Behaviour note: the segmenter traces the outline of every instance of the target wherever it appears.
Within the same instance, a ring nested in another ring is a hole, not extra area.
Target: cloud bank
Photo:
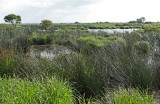
[[[159,5],[160,1],[158,0],[0,0],[0,23],[4,23],[3,17],[11,13],[22,16],[22,23],[40,23],[41,20],[45,19],[49,19],[53,21],[53,22],[60,23],[65,22],[65,23],[78,21],[81,22],[97,22],[101,21],[118,22],[126,22],[131,20],[135,20],[140,17],[145,17],[149,21],[160,21],[160,17],[159,13],[160,7]]]

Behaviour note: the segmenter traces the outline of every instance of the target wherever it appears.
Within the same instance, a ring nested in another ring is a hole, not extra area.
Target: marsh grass
[[[102,93],[104,89],[103,88],[105,85],[105,80],[107,80],[108,79],[104,79],[100,71],[99,71],[94,68],[94,64],[84,59],[82,55],[74,53],[73,53],[69,55],[63,55],[59,56],[55,59],[50,62],[47,62],[48,63],[47,67],[45,64],[41,65],[41,67],[43,70],[43,72],[48,74],[48,76],[53,76],[51,75],[59,76],[59,77],[64,79],[68,79],[69,82],[72,83],[72,87],[77,90],[77,94],[81,94],[82,95],[86,98],[94,97],[99,95],[102,90]],[[44,63],[46,63],[45,61],[41,61]]]
[[[129,88],[127,89],[119,88],[121,89],[115,90],[113,91],[108,93],[107,95],[106,93],[106,99],[109,104],[155,104],[154,102],[154,98],[153,94],[149,94],[147,91],[143,91],[143,92],[138,89]]]
[[[31,82],[27,80],[23,80],[15,78],[9,79],[11,78],[7,79],[0,78],[0,103],[7,104],[13,103],[14,104],[43,104],[41,103],[50,104],[74,104],[73,93],[67,82],[61,80],[57,80],[56,78],[47,79],[38,81],[33,81]]]

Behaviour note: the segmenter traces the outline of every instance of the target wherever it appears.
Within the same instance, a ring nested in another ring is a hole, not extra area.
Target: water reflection
[[[139,30],[140,29],[89,29],[90,32],[100,32],[98,31],[106,32],[112,34],[116,32],[117,33],[123,33],[127,32],[131,33],[131,32]]]
[[[70,50],[66,47],[58,45],[46,45],[42,46],[32,46],[30,50],[30,54],[32,57],[41,58],[45,58],[52,59],[56,56],[60,54],[67,54],[71,52],[71,50]]]

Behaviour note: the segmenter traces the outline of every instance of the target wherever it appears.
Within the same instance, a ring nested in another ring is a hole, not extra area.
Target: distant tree
[[[79,24],[80,23],[76,21],[75,24]]]
[[[54,23],[50,20],[42,20],[41,23],[43,29],[46,30],[50,29],[53,24]]]
[[[10,14],[4,17],[4,19],[5,22],[8,22],[15,26],[17,25],[15,24],[20,24],[21,22],[21,16],[13,14]]]
[[[140,18],[136,20],[138,21],[136,22],[140,23],[144,23],[145,22],[145,18],[143,17]]]

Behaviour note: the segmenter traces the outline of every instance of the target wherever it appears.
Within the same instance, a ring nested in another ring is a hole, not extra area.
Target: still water
[[[100,32],[98,31],[106,32],[111,34],[116,33],[125,33],[126,32],[131,33],[131,32],[139,30],[140,29],[89,29],[90,32]]]
[[[71,52],[71,50],[64,46],[56,45],[45,45],[41,46],[32,46],[30,50],[30,54],[32,57],[41,58],[53,59],[55,56],[62,54],[67,54]]]

